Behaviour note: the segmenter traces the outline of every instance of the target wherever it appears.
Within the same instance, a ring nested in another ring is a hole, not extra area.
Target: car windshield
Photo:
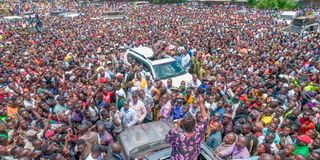
[[[119,12],[108,12],[106,13],[102,13],[102,16],[117,16],[122,14]]]
[[[280,19],[283,20],[291,20],[295,17],[292,15],[281,15]]]
[[[181,65],[176,61],[172,61],[172,62],[165,63],[157,65],[154,66],[154,69],[156,77],[160,79],[165,79],[177,76],[185,73],[185,72]]]

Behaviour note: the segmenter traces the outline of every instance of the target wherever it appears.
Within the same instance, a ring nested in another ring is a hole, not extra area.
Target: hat
[[[138,91],[140,89],[137,87],[133,87],[131,88],[132,92]]]
[[[146,76],[150,76],[152,75],[148,72],[144,75]]]
[[[76,76],[72,76],[68,79],[71,81],[74,81],[76,78]]]
[[[304,142],[308,144],[310,144],[312,140],[308,135],[301,135],[297,136],[297,139]]]
[[[116,74],[116,78],[120,79],[118,78],[123,78],[123,74],[119,73]]]
[[[112,62],[111,61],[107,61],[108,62],[105,64],[109,65],[107,64],[112,64]]]
[[[118,96],[123,97],[124,96],[124,92],[120,90],[117,90],[116,93]]]

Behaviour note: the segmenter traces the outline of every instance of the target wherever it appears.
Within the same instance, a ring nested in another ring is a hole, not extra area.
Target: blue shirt
[[[274,143],[276,144],[280,144],[280,137],[277,132],[274,133],[275,135]],[[263,136],[266,136],[267,135],[269,131],[268,132],[268,128],[263,128],[262,133]]]
[[[177,105],[175,104],[171,112],[171,119],[175,120],[178,119],[183,118],[184,113],[182,109],[183,108],[181,108]]]
[[[218,108],[213,111],[210,113],[210,117],[212,117],[215,113],[219,112],[217,113],[220,113],[220,121],[222,122],[224,115],[224,108],[222,107],[220,108]]]

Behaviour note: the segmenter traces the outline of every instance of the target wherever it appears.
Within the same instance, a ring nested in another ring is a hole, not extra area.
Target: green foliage
[[[288,2],[284,5],[284,9],[286,10],[290,10],[298,7],[298,3],[292,0],[288,0]]]
[[[150,0],[151,2],[160,4],[161,3],[183,3],[189,1],[187,0]]]
[[[248,4],[252,9],[255,5],[256,1],[254,0],[248,0]]]
[[[291,10],[296,8],[297,6],[297,1],[293,0],[260,0],[256,5],[257,8],[262,9],[268,9],[281,10],[279,9],[284,10]]]

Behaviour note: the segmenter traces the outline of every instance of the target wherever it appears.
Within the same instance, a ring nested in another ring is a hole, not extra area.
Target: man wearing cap
[[[145,80],[148,81],[149,81],[149,80],[153,82],[153,79],[150,72],[146,72],[145,75]]]
[[[312,139],[309,136],[305,135],[301,135],[297,136],[297,143],[294,145],[295,149],[293,153],[295,155],[301,154],[302,155],[306,158],[308,158],[309,152],[309,146],[307,146],[311,143]]]
[[[119,109],[120,111],[123,106],[126,100],[124,91],[122,92],[121,90],[117,90],[116,93],[116,104],[118,111]]]

